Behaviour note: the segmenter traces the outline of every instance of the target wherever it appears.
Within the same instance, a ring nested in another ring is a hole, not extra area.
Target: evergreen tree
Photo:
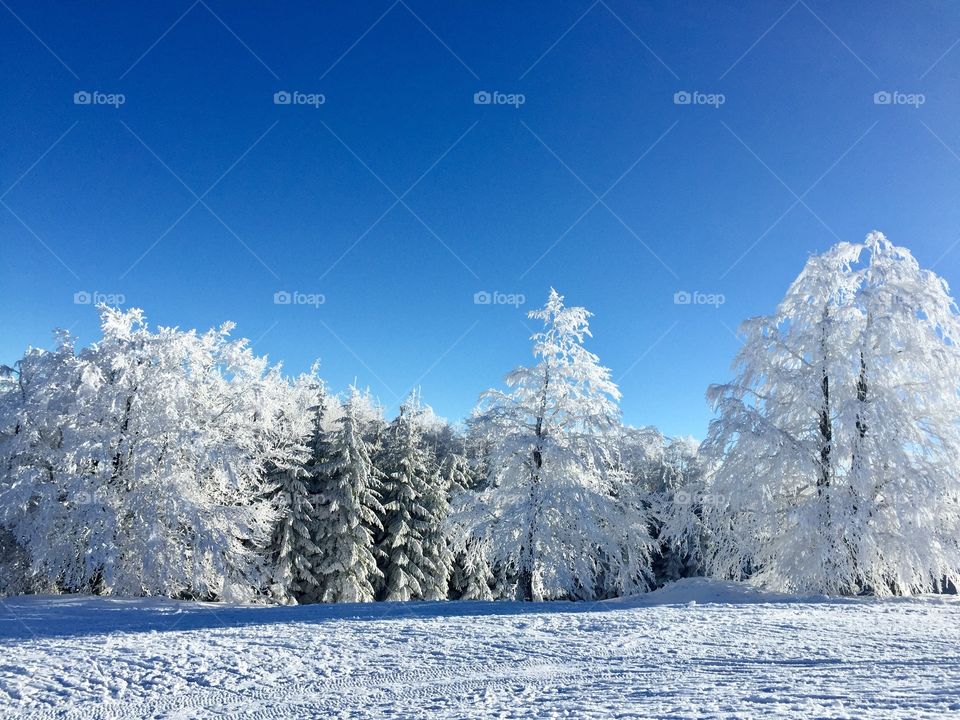
[[[470,540],[456,550],[451,549],[449,592],[454,597],[462,599],[492,600],[490,587],[493,580],[493,574],[486,558],[485,545],[479,540]],[[465,455],[458,453],[452,453],[447,456],[442,465],[443,484],[447,489],[448,503],[452,506],[458,502],[457,497],[464,493],[472,493],[477,489],[478,475]]]
[[[387,431],[384,453],[385,480],[384,485],[384,506],[386,517],[383,536],[379,544],[381,550],[385,583],[382,595],[387,600],[401,600],[435,598],[446,585],[445,568],[437,562],[441,555],[437,547],[437,523],[441,522],[435,487],[437,473],[422,445],[418,416],[421,410],[418,397],[414,394],[401,406],[399,414]]]
[[[441,466],[442,481],[447,491],[448,500],[463,491],[475,489],[477,484],[476,474],[470,464],[469,460],[465,455],[458,453],[451,453],[446,456]]]
[[[372,462],[367,444],[362,435],[359,392],[352,387],[329,447],[329,460],[320,467],[320,489],[316,521],[316,538],[320,549],[317,570],[321,585],[320,600],[324,602],[368,602],[374,599],[375,581],[383,576],[376,563],[374,533],[382,529],[380,517],[385,513],[380,501],[381,475]]]
[[[315,542],[315,526],[318,500],[316,496],[316,465],[325,447],[323,427],[326,399],[323,383],[316,376],[316,365],[309,374],[298,378],[295,388],[299,403],[294,412],[309,419],[309,433],[302,461],[285,468],[275,468],[271,474],[276,487],[273,498],[277,506],[278,516],[270,551],[274,564],[278,587],[275,592],[283,600],[302,603],[316,602],[321,590],[317,570],[320,550]]]
[[[275,593],[281,599],[292,602],[305,603],[312,602],[319,587],[314,565],[318,549],[312,538],[312,529],[314,514],[314,499],[308,487],[311,479],[304,471],[295,469],[274,472],[271,479],[277,485],[273,497],[277,507],[278,519],[271,544],[271,555],[274,563],[277,586]]]
[[[457,554],[452,566],[450,584],[452,593],[460,600],[492,600],[494,596],[492,590],[495,583],[495,578],[487,558],[487,548],[484,541],[477,539],[469,539]]]
[[[423,491],[423,506],[426,513],[426,525],[423,535],[423,545],[424,555],[429,564],[430,570],[422,585],[424,599],[433,600],[445,600],[449,594],[449,580],[453,564],[453,555],[447,541],[446,523],[449,512],[448,486],[440,469],[435,465],[426,476]]]

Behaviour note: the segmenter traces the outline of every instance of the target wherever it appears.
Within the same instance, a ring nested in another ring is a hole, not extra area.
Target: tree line
[[[590,313],[551,290],[545,305],[529,315],[543,326],[533,337],[533,362],[507,374],[504,388],[486,391],[468,420],[454,426],[436,416],[414,391],[390,419],[367,390],[330,394],[316,369],[291,378],[232,335],[230,323],[204,333],[147,326],[143,312],[100,306],[102,339],[84,348],[60,332],[54,351],[32,349],[0,375],[0,593],[67,592],[289,603],[477,599],[594,599],[641,592],[694,573],[741,579],[792,592],[901,594],[953,588],[960,565],[960,370],[958,310],[944,281],[877,232],[860,244],[843,243],[809,260],[773,314],[744,322],[734,381],[709,388],[716,415],[702,444],[621,423],[618,389],[597,356],[587,349]]]

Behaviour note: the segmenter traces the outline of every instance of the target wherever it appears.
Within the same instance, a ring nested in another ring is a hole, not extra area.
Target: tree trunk
[[[542,454],[545,429],[544,422],[546,412],[547,394],[550,380],[548,368],[544,374],[544,380],[540,408],[536,419],[535,436],[536,440],[531,455],[531,475],[527,539],[521,550],[521,559],[518,577],[518,584],[524,601],[541,601],[542,597],[536,588],[537,559],[536,554],[536,528],[539,518],[539,513],[541,472],[543,461]]]
[[[830,413],[830,397],[829,376],[827,366],[827,325],[829,318],[828,309],[824,308],[821,324],[821,345],[820,349],[821,361],[821,392],[822,396],[819,414],[819,431],[820,437],[819,470],[817,482],[818,495],[822,496],[831,483],[832,423]]]
[[[820,446],[817,485],[817,494],[822,504],[821,525],[822,537],[827,538],[830,547],[829,554],[825,559],[827,583],[836,577],[836,554],[838,550],[835,542],[830,499],[832,478],[831,456],[832,448],[832,422],[830,412],[830,396],[829,375],[827,367],[827,335],[828,311],[825,307],[823,314],[821,342],[821,360],[822,364],[821,383],[822,400],[819,415],[819,434]]]

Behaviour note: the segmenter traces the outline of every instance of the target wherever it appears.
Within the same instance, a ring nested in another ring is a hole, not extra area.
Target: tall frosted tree
[[[30,348],[12,369],[4,366],[0,384],[0,461],[2,468],[0,479],[0,534],[5,551],[4,565],[5,587],[47,591],[85,589],[84,577],[78,567],[81,563],[67,519],[78,497],[65,494],[66,479],[62,473],[67,452],[63,442],[69,434],[73,396],[79,384],[82,367],[75,355],[73,339],[66,332],[58,332],[56,349],[51,352]],[[59,543],[54,544],[50,535],[64,531]]]
[[[491,390],[484,393],[472,420],[473,431],[487,440],[490,477],[485,487],[477,494],[465,494],[452,521],[463,551],[471,538],[483,541],[493,563],[514,580],[523,599],[532,600],[567,597],[591,598],[608,591],[627,592],[645,588],[649,578],[649,541],[643,509],[625,493],[625,480],[613,457],[619,418],[619,392],[608,371],[582,344],[589,335],[588,313],[583,307],[565,307],[561,296],[552,289],[544,307],[528,315],[543,322],[543,330],[533,335],[535,365],[518,368],[505,377],[510,391]]]
[[[285,467],[271,468],[270,479],[274,485],[273,498],[278,515],[269,555],[273,563],[277,587],[274,592],[282,600],[303,603],[317,602],[321,593],[321,582],[318,578],[320,548],[316,545],[317,487],[317,465],[324,461],[323,455],[326,445],[324,429],[326,394],[323,382],[316,376],[316,364],[309,373],[300,376],[292,387],[294,404],[291,413],[298,421],[307,420],[301,431],[306,433],[300,457]]]
[[[772,316],[752,319],[743,324],[744,344],[736,359],[737,376],[732,383],[712,387],[709,394],[718,412],[702,449],[708,473],[702,520],[711,541],[706,560],[713,573],[733,577],[752,576],[771,587],[793,591],[903,593],[938,588],[945,579],[955,582],[960,565],[960,488],[955,470],[960,453],[960,360],[957,309],[943,280],[921,268],[906,249],[895,247],[878,232],[860,244],[841,243],[820,256],[812,257]]]
[[[420,422],[421,408],[418,395],[414,394],[401,406],[399,415],[387,430],[383,459],[385,477],[383,498],[385,512],[384,533],[379,545],[382,552],[384,580],[383,598],[387,600],[438,599],[446,595],[449,567],[445,554],[445,539],[442,532],[445,498],[440,485],[440,475],[435,461],[423,446]]]
[[[907,249],[893,245],[881,233],[872,233],[862,246],[868,260],[861,269],[857,304],[861,315],[858,342],[852,363],[857,379],[845,389],[844,405],[840,409],[840,425],[851,438],[844,447],[844,466],[853,499],[850,550],[856,570],[856,586],[880,594],[901,594],[942,588],[944,581],[957,586],[960,572],[960,400],[960,316],[945,281],[931,271],[923,270]]]
[[[426,524],[423,534],[424,557],[428,560],[430,569],[422,585],[424,600],[445,600],[449,594],[449,581],[453,566],[453,553],[448,542],[446,522],[449,515],[450,507],[447,480],[433,457],[423,490],[423,507],[426,512]]]
[[[75,353],[71,341],[64,336],[55,352],[30,351],[20,363],[20,387],[3,399],[3,465],[9,469],[0,486],[2,521],[18,544],[30,552],[30,574],[59,590],[129,595],[159,595],[251,600],[267,592],[272,575],[264,554],[275,520],[266,469],[291,467],[299,460],[300,432],[292,422],[288,383],[264,359],[254,356],[245,341],[229,339],[230,324],[201,335],[172,328],[148,329],[140,310],[123,311],[101,307],[102,341]]]
[[[315,572],[315,564],[318,550],[312,535],[315,499],[310,491],[312,480],[304,471],[295,469],[270,472],[269,480],[277,487],[272,496],[277,506],[278,520],[276,524],[269,554],[274,564],[276,586],[273,593],[281,600],[293,603],[311,602],[320,588]]]
[[[377,565],[374,541],[375,533],[382,529],[380,519],[385,513],[380,501],[381,474],[373,465],[367,443],[363,436],[361,397],[356,388],[351,388],[329,446],[329,460],[319,468],[319,492],[315,524],[319,555],[317,569],[320,586],[320,600],[324,602],[368,602],[374,600],[376,582],[383,576]]]

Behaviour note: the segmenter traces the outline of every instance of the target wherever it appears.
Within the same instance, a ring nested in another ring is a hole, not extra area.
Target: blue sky
[[[97,337],[96,313],[73,297],[83,291],[123,296],[124,305],[143,307],[152,324],[206,328],[228,319],[263,352],[296,373],[320,357],[322,374],[336,391],[357,379],[391,406],[415,384],[439,413],[455,419],[469,412],[479,393],[531,356],[525,312],[541,303],[551,286],[595,313],[591,346],[621,385],[625,421],[702,437],[711,414],[703,395],[708,384],[725,380],[738,343],[733,331],[745,317],[770,312],[809,254],[880,229],[954,284],[960,280],[960,95],[960,6],[937,2],[879,3],[859,8],[813,0],[746,3],[635,3],[613,0],[497,5],[410,0],[338,4],[235,4],[212,0],[149,4],[2,1],[0,9],[0,136],[0,237],[3,247],[0,361],[13,362],[28,345],[48,345],[53,326],[68,327],[85,343]],[[526,296],[524,305],[474,303],[474,294],[484,291]],[[279,91],[323,95],[323,104],[274,104]],[[523,95],[523,104],[474,103],[481,91]],[[274,303],[276,292],[323,296],[323,305]],[[724,296],[722,305],[676,303],[682,291]],[[75,93],[97,91],[92,103],[75,104]]]

